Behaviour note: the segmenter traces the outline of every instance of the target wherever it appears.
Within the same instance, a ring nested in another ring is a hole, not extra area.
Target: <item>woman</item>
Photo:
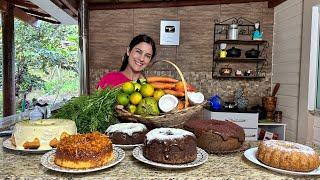
[[[142,34],[137,36],[133,38],[123,58],[123,62],[119,72],[111,72],[104,75],[100,80],[96,88],[100,88],[104,89],[108,86],[113,87],[128,81],[134,81],[139,79],[143,77],[142,70],[147,67],[150,62],[154,57],[156,53],[156,48],[155,43],[152,38],[146,35]]]

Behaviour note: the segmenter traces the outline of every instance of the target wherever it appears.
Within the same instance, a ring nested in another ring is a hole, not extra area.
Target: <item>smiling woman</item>
[[[146,35],[142,34],[133,38],[129,45],[125,54],[124,55],[122,65],[119,72],[111,72],[104,75],[100,80],[96,88],[100,88],[104,89],[108,86],[114,87],[125,82],[138,79],[143,77],[142,70],[147,67],[150,62],[154,57],[156,53],[156,48],[154,40],[150,37]]]

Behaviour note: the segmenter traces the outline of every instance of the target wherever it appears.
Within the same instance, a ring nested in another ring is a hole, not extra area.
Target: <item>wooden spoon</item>
[[[275,96],[277,93],[279,89],[280,85],[280,83],[276,83],[276,86],[275,84],[274,88],[272,92],[272,96]]]

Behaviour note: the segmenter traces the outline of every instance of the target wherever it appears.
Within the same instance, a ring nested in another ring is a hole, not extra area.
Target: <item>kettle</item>
[[[230,26],[229,24],[228,35],[228,39],[231,40],[237,40],[238,38],[238,24],[231,24]]]

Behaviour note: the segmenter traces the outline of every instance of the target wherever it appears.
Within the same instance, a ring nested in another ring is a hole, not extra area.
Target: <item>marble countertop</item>
[[[163,169],[145,164],[135,159],[132,155],[132,150],[125,150],[126,155],[123,161],[113,167],[99,171],[80,174],[63,173],[50,170],[41,165],[40,161],[42,154],[30,154],[23,152],[13,151],[2,147],[0,149],[0,165],[1,169],[0,174],[0,179],[68,179],[72,178],[95,179],[103,179],[107,178],[116,179],[139,178],[162,178],[166,179],[170,178],[179,179],[201,179],[205,178],[240,179],[245,179],[249,178],[256,179],[293,179],[302,176],[293,176],[277,173],[254,164],[246,159],[243,154],[243,152],[224,155],[209,155],[208,161],[202,165],[192,168],[175,170]],[[251,147],[255,147],[258,142],[250,142]],[[320,178],[320,176],[315,176],[303,177],[304,178]],[[6,138],[0,138],[1,146],[3,141]],[[320,152],[319,147],[316,151]]]

